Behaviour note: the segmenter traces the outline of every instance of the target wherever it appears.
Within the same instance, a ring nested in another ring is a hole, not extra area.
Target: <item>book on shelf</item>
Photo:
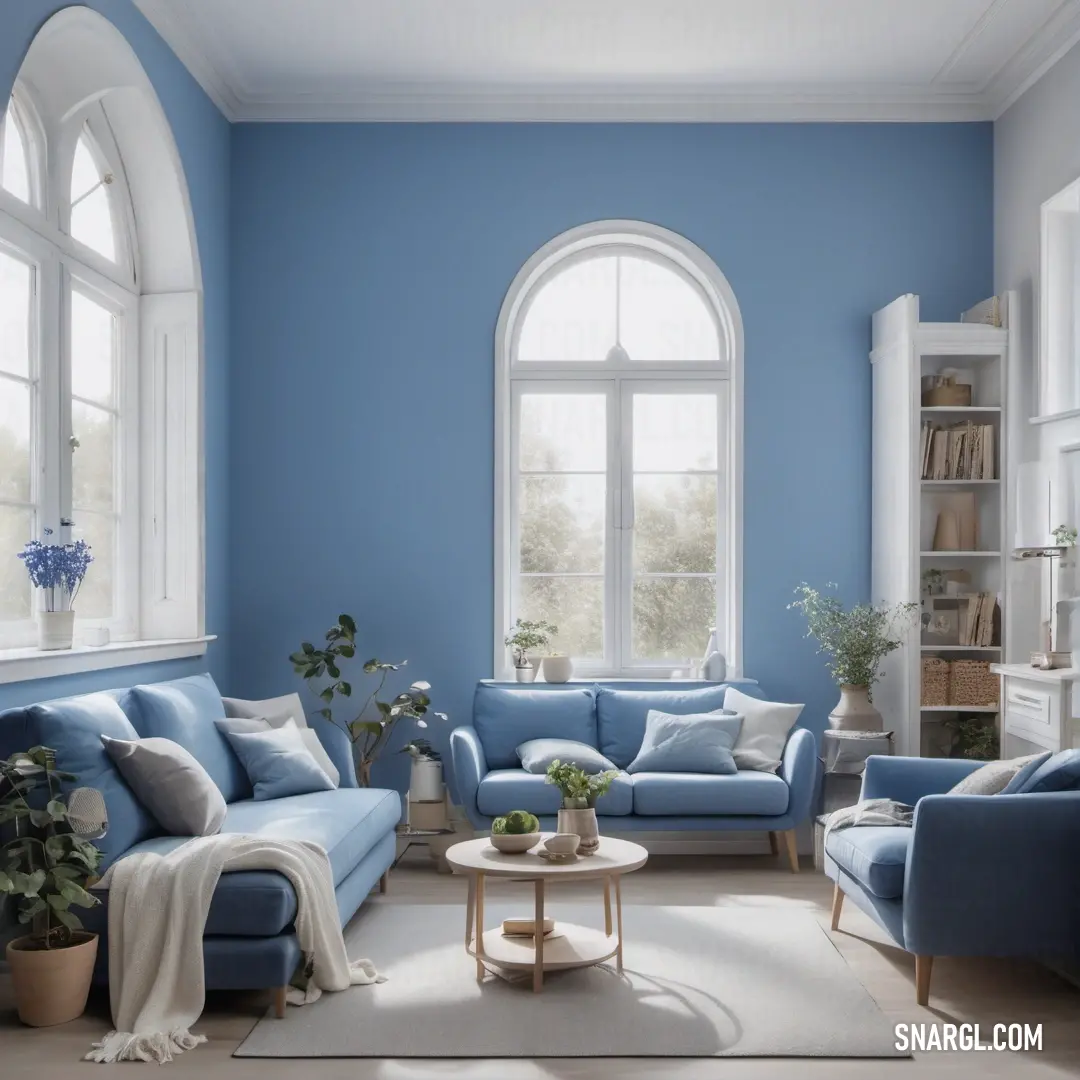
[[[921,478],[925,480],[985,480],[996,479],[995,456],[995,429],[993,425],[964,422],[948,426],[940,426],[926,421],[922,426],[920,448]]]
[[[995,617],[997,613],[997,599],[994,593],[980,592],[966,596],[967,603],[960,611],[959,639],[958,644],[962,646],[993,646],[995,637]]]

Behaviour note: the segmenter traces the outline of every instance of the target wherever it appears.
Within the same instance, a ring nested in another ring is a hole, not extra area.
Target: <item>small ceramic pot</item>
[[[73,641],[74,610],[39,613],[39,649],[44,650],[52,650],[71,649]]]
[[[559,809],[557,823],[558,832],[576,834],[579,838],[578,855],[587,856],[594,854],[599,846],[599,838],[598,825],[595,808],[584,809]]]
[[[536,677],[536,669],[533,665],[528,667],[515,667],[515,678],[518,683],[533,683]]]
[[[837,730],[882,731],[884,727],[883,717],[870,701],[868,687],[864,686],[842,685],[840,700],[829,716],[830,727]]]
[[[425,758],[417,758],[412,761],[410,778],[409,797],[410,801],[423,802],[443,801],[442,761]]]
[[[560,832],[548,837],[544,842],[544,846],[549,853],[560,855],[577,853],[581,838],[577,834]]]
[[[573,673],[573,664],[571,658],[565,655],[552,655],[543,657],[542,663],[544,679],[547,683],[560,684],[568,682]]]

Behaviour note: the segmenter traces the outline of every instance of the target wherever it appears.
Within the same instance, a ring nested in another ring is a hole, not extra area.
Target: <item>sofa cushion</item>
[[[392,790],[355,788],[333,790],[266,801],[243,800],[230,805],[221,832],[316,842],[327,850],[336,888],[384,836],[393,831],[401,817],[401,796]],[[297,908],[292,886],[283,876],[271,871],[244,871],[223,874],[212,899],[205,934],[255,936],[278,934],[292,922]],[[166,854],[186,841],[183,837],[157,837],[136,845],[132,850]]]
[[[32,705],[25,710],[26,732],[22,735],[12,735],[12,740],[21,743],[20,750],[40,744],[56,751],[58,768],[76,775],[77,781],[64,787],[68,790],[79,785],[100,790],[106,802],[109,824],[106,835],[94,843],[105,855],[102,868],[133,845],[160,832],[160,826],[123,778],[102,744],[101,735],[124,740],[137,740],[139,735],[112,695],[103,692]]]
[[[538,815],[556,815],[560,806],[561,798],[559,790],[546,782],[544,775],[528,773],[523,768],[511,769],[500,769],[489,771],[480,783],[477,793],[477,807],[480,813],[492,817],[502,815],[516,809],[526,810]],[[596,808],[598,816],[622,816],[632,813],[632,780],[627,774],[621,773],[613,781],[607,793],[598,800]]]
[[[641,749],[626,770],[632,774],[644,772],[665,772],[733,774],[737,771],[731,751],[739,732],[743,717],[733,713],[721,714],[717,713],[695,714],[681,716],[649,710]]]
[[[542,738],[568,739],[596,746],[596,722],[595,695],[592,688],[574,688],[562,690],[510,689],[480,684],[477,688],[474,700],[474,726],[479,735],[489,767],[495,769],[513,768],[520,763],[515,749],[526,740]]]
[[[775,773],[779,771],[788,737],[804,707],[802,704],[790,704],[764,701],[742,692],[737,687],[729,687],[725,695],[725,707],[743,715],[743,723],[733,751],[733,756],[738,769],[753,770]]]
[[[229,803],[252,796],[252,787],[240,762],[230,747],[226,738],[215,726],[214,720],[226,718],[220,694],[211,676],[207,673],[162,683],[139,685],[132,690],[138,702],[141,735],[168,738],[186,748],[204,767]]]
[[[912,828],[883,826],[869,826],[840,829],[829,832],[826,841],[826,852],[843,869],[876,896],[885,899],[898,898],[903,895],[904,877],[907,855],[913,833]]]
[[[549,766],[557,759],[560,763],[574,765],[589,774],[597,774],[614,768],[613,763],[606,758],[594,747],[577,741],[562,739],[531,739],[517,747],[517,754],[525,771],[545,775]]]
[[[223,731],[240,760],[253,786],[254,800],[272,800],[295,795],[333,789],[336,785],[309,750],[295,722],[290,718],[282,727],[253,731],[237,731],[230,728],[231,724],[247,722],[228,719],[217,721],[216,726]]]
[[[696,815],[753,816],[778,816],[788,811],[789,789],[785,782],[773,774],[748,771],[740,771],[729,775],[660,772],[635,774],[633,778],[633,813],[644,816],[692,816]]]
[[[1016,793],[1035,793],[1077,789],[1080,785],[1080,749],[1062,750],[1039,765],[1016,790]]]
[[[599,750],[620,768],[625,768],[636,756],[642,745],[648,712],[652,710],[679,715],[711,712],[722,708],[728,684],[718,684],[714,686],[693,689],[635,690],[612,689],[600,686],[596,687],[596,710]],[[754,684],[747,684],[741,688],[751,694],[760,693]]]

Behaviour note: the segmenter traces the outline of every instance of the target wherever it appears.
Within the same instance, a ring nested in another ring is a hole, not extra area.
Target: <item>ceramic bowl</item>
[[[490,834],[490,843],[499,851],[506,854],[517,854],[526,852],[540,841],[541,836],[539,832],[524,834]]]
[[[579,835],[572,833],[557,833],[544,840],[544,847],[550,853],[559,855],[568,854],[576,854],[580,841]]]

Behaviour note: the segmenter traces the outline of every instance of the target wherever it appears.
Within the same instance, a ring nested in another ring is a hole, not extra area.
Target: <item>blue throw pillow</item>
[[[228,739],[244,768],[253,787],[255,800],[267,800],[308,793],[334,789],[335,785],[308,750],[294,722],[290,721],[281,727],[258,732],[236,732],[224,727],[224,735]]]
[[[554,760],[574,765],[589,774],[595,774],[614,769],[613,763],[592,746],[572,740],[543,738],[530,740],[517,747],[517,754],[525,771],[534,774],[543,774]]]
[[[737,681],[699,688],[652,690],[611,689],[599,685],[596,689],[596,705],[598,736],[597,746],[618,768],[625,768],[636,756],[642,745],[648,712],[653,709],[670,714],[679,715],[708,713],[723,708],[728,685],[734,685],[749,696],[762,697],[756,683]]]
[[[512,689],[479,684],[474,697],[473,724],[481,741],[489,768],[496,769],[518,767],[517,747],[527,740],[539,738],[560,738],[596,746],[596,712],[593,688],[547,689]]]
[[[647,717],[645,733],[640,751],[627,768],[628,773],[655,772],[735,774],[737,769],[732,752],[744,718],[736,713],[719,713],[676,715],[650,710]]]
[[[1030,776],[1023,787],[1010,793],[1033,793],[1069,790],[1080,786],[1080,749],[1063,750],[1042,763]]]
[[[1035,755],[1010,779],[1008,783],[999,793],[1003,795],[1021,793],[1025,792],[1025,786],[1034,773],[1052,756],[1051,750],[1044,753]]]

